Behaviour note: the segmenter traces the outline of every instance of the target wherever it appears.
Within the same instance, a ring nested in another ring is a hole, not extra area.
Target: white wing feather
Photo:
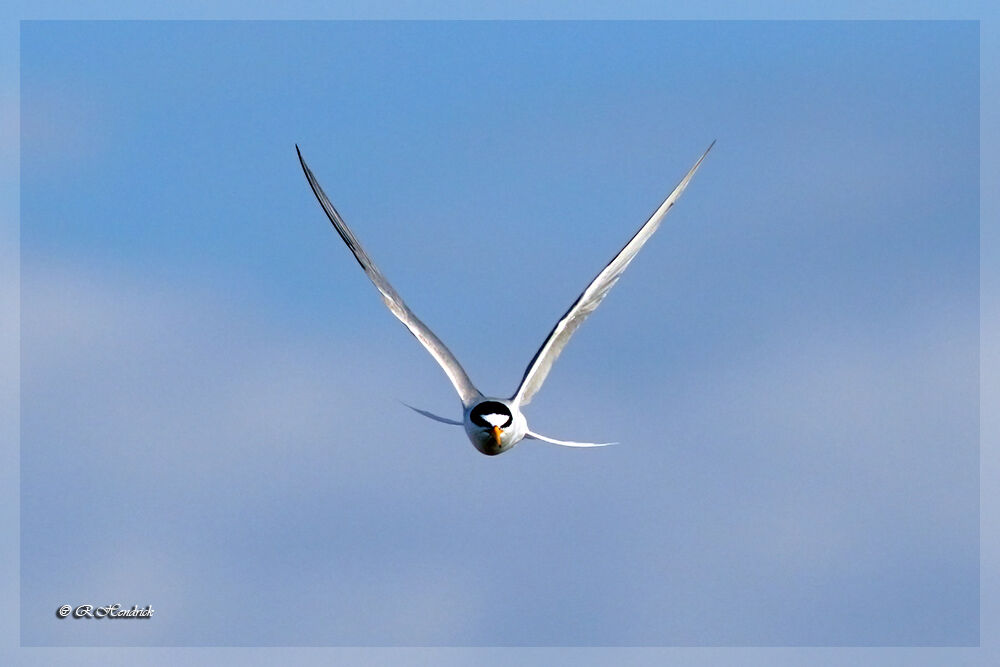
[[[305,175],[315,195],[327,216],[366,274],[379,291],[387,307],[407,328],[427,350],[442,368],[455,388],[465,406],[474,402],[481,396],[460,364],[448,348],[444,344],[408,307],[367,254],[352,231],[346,224],[327,197],[304,160],[296,144],[298,156]]]
[[[677,186],[626,245],[594,279],[554,327],[527,367],[520,386],[511,400],[518,406],[527,405],[543,384],[553,364],[575,331],[591,313],[596,309],[639,251],[657,229],[669,210],[681,195],[715,142],[714,140]]]

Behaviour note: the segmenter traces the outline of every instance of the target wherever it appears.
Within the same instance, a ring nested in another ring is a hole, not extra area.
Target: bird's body
[[[463,422],[467,435],[477,450],[486,455],[496,455],[507,451],[523,439],[528,432],[527,422],[523,414],[509,399],[484,397],[482,400],[470,406],[464,411]]]
[[[600,303],[634,257],[655,231],[666,214],[684,190],[712,146],[710,145],[671,193],[624,247],[594,279],[554,327],[528,366],[516,393],[510,398],[485,397],[475,387],[455,357],[428,327],[413,314],[366,253],[355,236],[328,199],[299,152],[299,160],[310,186],[331,222],[362,268],[379,291],[388,308],[424,346],[443,369],[459,395],[463,406],[463,421],[445,418],[411,406],[416,412],[440,422],[464,426],[467,435],[477,450],[486,455],[496,455],[507,451],[526,438],[572,447],[597,447],[612,443],[585,443],[557,440],[532,432],[521,410],[540,388],[556,358],[577,328]]]

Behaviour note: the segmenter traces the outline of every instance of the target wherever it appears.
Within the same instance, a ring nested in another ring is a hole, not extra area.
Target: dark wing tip
[[[708,147],[699,158],[688,174],[687,178],[691,177],[714,146],[716,142],[714,138]]]
[[[317,197],[321,199],[319,194],[316,190],[318,184],[314,183],[314,177],[302,154],[297,142],[295,146],[300,165],[309,183]]]

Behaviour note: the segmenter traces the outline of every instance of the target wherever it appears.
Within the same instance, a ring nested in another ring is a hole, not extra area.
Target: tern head
[[[486,399],[470,407],[465,422],[466,430],[473,443],[480,452],[489,455],[499,454],[509,449],[523,438],[525,429],[522,425],[524,420],[516,410],[505,399]]]

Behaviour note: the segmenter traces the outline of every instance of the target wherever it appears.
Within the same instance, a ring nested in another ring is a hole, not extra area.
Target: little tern
[[[299,161],[312,190],[330,221],[380,294],[386,305],[428,351],[442,368],[460,397],[463,408],[463,420],[459,421],[439,416],[412,406],[407,406],[424,416],[443,423],[463,426],[470,440],[479,452],[492,456],[508,451],[523,439],[532,439],[572,447],[599,447],[616,443],[590,443],[559,440],[538,434],[529,429],[521,408],[530,402],[545,380],[553,364],[575,331],[598,306],[639,251],[657,229],[667,213],[681,195],[715,142],[713,141],[674,189],[622,249],[592,281],[555,325],[526,368],[519,388],[510,398],[488,397],[478,391],[456,358],[440,339],[413,313],[371,259],[323,191],[296,145]]]

